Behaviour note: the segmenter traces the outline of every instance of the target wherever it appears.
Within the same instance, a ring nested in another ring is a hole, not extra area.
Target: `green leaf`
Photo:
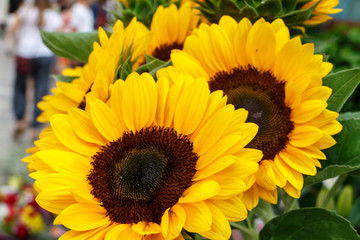
[[[360,198],[358,198],[353,205],[350,213],[348,219],[349,217],[350,223],[351,221],[352,226],[356,227],[360,225],[360,216],[359,211],[360,213]]]
[[[146,63],[138,67],[135,71],[140,74],[143,72],[149,72],[153,70],[154,69],[158,68],[160,66],[164,65],[166,62],[149,55],[145,54],[146,62]]]
[[[325,239],[329,240],[334,239],[359,240],[360,238],[357,233],[348,220],[338,215],[334,212],[319,208],[302,208],[287,213],[275,218],[266,224],[260,233],[259,240],[314,240]]]
[[[334,136],[335,141],[336,139],[337,144],[331,148],[324,151],[327,157],[327,160],[321,161],[322,167],[319,171],[315,176],[306,176],[304,180],[304,186],[316,183],[324,180],[330,178],[337,176],[360,169],[360,111],[355,113],[350,113],[340,114],[338,120],[343,126],[343,130],[338,134]]]
[[[333,89],[333,92],[331,96],[328,101],[328,109],[333,111],[340,112],[340,111],[347,100],[358,86],[360,82],[360,67],[355,69],[351,69],[338,72],[327,76],[323,78],[323,84]]]
[[[68,76],[58,75],[52,74],[54,75],[50,75],[50,77],[54,79],[55,81],[66,82],[70,83],[71,82],[75,79],[79,77]]]
[[[57,55],[74,60],[83,62],[87,62],[89,55],[93,49],[93,45],[94,41],[99,42],[98,33],[97,31],[83,33],[81,32],[71,33],[49,32],[41,31],[41,36],[43,41],[47,47]]]
[[[156,72],[161,69],[166,67],[172,65],[172,61],[170,59],[169,61],[164,63],[164,64],[157,67],[150,71],[149,73],[156,81]]]

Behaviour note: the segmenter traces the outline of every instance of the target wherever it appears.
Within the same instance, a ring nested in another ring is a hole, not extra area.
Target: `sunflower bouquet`
[[[118,19],[112,26],[93,33],[41,33],[44,41],[57,55],[84,62],[84,66],[65,70],[62,76],[56,76],[56,88],[37,105],[42,111],[38,121],[50,123],[23,161],[27,163],[37,193],[36,201],[43,208],[57,215],[54,224],[60,224],[69,229],[60,239],[136,239],[141,240],[166,239],[360,239],[350,222],[335,212],[324,208],[335,195],[349,172],[355,175],[360,166],[359,112],[339,114],[341,108],[360,82],[360,69],[351,69],[331,74],[332,66],[322,55],[314,53],[314,44],[301,42],[307,26],[320,24],[330,19],[328,15],[339,12],[337,0],[262,0],[209,0],[189,2],[130,0],[109,11]],[[332,187],[319,201],[319,207],[300,208],[297,200],[308,187],[334,177],[339,177]],[[349,194],[343,196],[340,204],[344,205]]]

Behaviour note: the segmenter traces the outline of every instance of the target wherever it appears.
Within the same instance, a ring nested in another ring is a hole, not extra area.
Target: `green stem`
[[[299,207],[299,205],[297,199],[293,198],[291,198],[288,202],[286,206],[285,207],[285,213],[286,213],[294,209],[300,208]]]
[[[244,233],[250,236],[255,240],[258,240],[259,239],[258,234],[255,230],[251,229],[250,229],[246,227],[241,224],[233,222],[230,222],[230,226],[239,230],[243,233]]]
[[[294,209],[300,208],[299,207],[297,199],[290,196],[282,189],[279,189],[280,198],[281,198],[284,204],[285,208],[284,213],[286,213]]]
[[[257,217],[258,216],[264,223],[266,223],[275,217],[274,216],[273,210],[270,204],[270,203],[264,201],[260,199],[259,203],[257,207],[253,209],[253,211]]]
[[[328,204],[329,202],[335,194],[346,178],[347,176],[345,173],[344,175],[340,175],[333,186],[332,187],[328,192],[326,196],[320,205],[321,208],[325,208]]]

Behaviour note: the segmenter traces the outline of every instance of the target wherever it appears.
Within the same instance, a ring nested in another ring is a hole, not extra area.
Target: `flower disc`
[[[194,153],[192,144],[186,136],[179,136],[174,130],[167,128],[159,128],[149,127],[134,133],[132,132],[126,133],[119,139],[110,143],[99,152],[92,157],[94,161],[92,163],[93,167],[88,179],[93,188],[92,193],[103,205],[112,221],[120,223],[137,223],[141,221],[154,222],[160,224],[162,216],[166,209],[175,205],[185,189],[191,186],[192,179],[196,171],[195,167],[198,156]],[[128,212],[133,212],[130,217]]]
[[[224,71],[219,72],[210,79],[209,86],[211,91],[222,90],[228,97],[228,102],[234,105],[236,109],[243,108],[249,111],[247,121],[255,123],[259,126],[259,131],[253,140],[249,143],[248,147],[259,149],[264,153],[263,159],[273,159],[275,155],[284,149],[289,141],[288,135],[294,128],[293,123],[290,119],[291,109],[285,105],[285,81],[279,81],[270,71],[262,72],[251,66],[245,67],[232,68],[229,72]]]

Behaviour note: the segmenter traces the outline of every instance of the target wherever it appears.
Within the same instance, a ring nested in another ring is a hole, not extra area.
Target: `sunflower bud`
[[[116,9],[110,12],[118,19],[121,19],[126,27],[135,16],[139,22],[143,23],[148,27],[150,27],[151,21],[154,14],[159,5],[163,5],[165,8],[175,1],[167,0],[119,0],[121,6],[116,7]]]
[[[342,217],[347,217],[349,214],[351,210],[353,202],[353,198],[354,194],[353,188],[349,185],[346,185],[342,190],[339,196],[336,209],[338,214],[344,216]]]
[[[322,188],[319,193],[316,200],[316,207],[320,207],[322,203],[325,199],[329,191],[328,189],[324,188]],[[335,203],[334,198],[331,198],[327,205],[326,204],[325,209],[330,210],[334,210],[335,208]]]
[[[242,0],[243,1],[235,0],[193,0],[199,4],[198,8],[205,17],[212,23],[218,23],[222,15],[228,15],[239,21],[246,16],[253,23],[262,17],[267,21],[271,22],[278,18],[282,18],[287,26],[288,26],[292,34],[304,34],[303,29],[304,23],[309,26],[309,20],[314,17],[319,18],[319,14],[316,10],[318,5],[325,5],[322,3],[330,0],[313,1],[309,0],[258,0],[254,1]],[[321,14],[327,16],[327,20],[332,19],[325,14],[330,13],[338,12],[339,9],[329,9],[326,13],[322,12]],[[334,8],[338,3],[338,1],[335,5]]]

